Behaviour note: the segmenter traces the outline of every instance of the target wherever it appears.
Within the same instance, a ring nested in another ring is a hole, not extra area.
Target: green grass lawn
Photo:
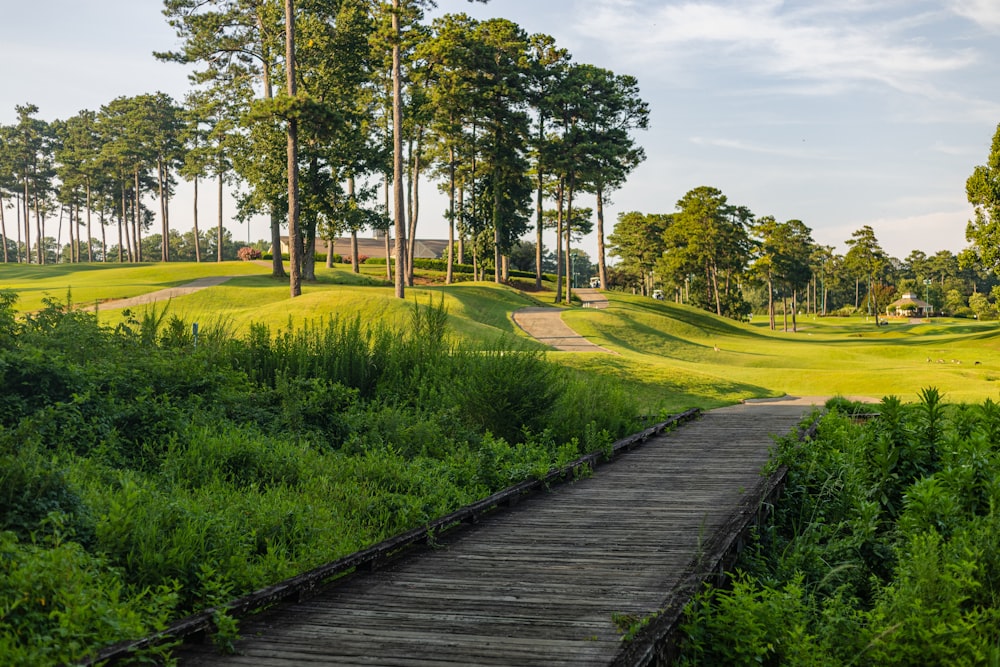
[[[893,322],[878,328],[863,318],[799,317],[797,332],[771,331],[759,315],[749,324],[733,322],[690,307],[612,292],[608,309],[566,308],[562,317],[576,331],[618,355],[551,353],[549,358],[576,369],[592,382],[626,382],[642,409],[652,413],[696,406],[708,408],[755,397],[848,395],[878,398],[892,393],[910,402],[923,387],[935,386],[952,402],[972,402],[995,397],[1000,379],[1000,327],[997,323],[939,319],[926,323]],[[404,326],[410,308],[444,300],[454,337],[474,342],[512,335],[529,347],[538,346],[514,325],[509,314],[521,307],[552,304],[552,291],[530,293],[479,281],[444,286],[440,275],[428,271],[402,302],[396,299],[381,266],[365,267],[361,275],[352,274],[349,267],[317,268],[317,282],[304,284],[302,297],[290,300],[286,281],[272,279],[266,264],[228,262],[195,264],[178,263],[125,266],[104,265],[0,266],[0,287],[17,291],[21,312],[39,309],[47,296],[64,302],[69,292],[75,305],[88,305],[180,285],[202,276],[236,276],[226,283],[154,306],[186,321],[224,325],[239,333],[256,321],[278,330],[339,315]],[[109,303],[100,308],[100,321],[115,325],[123,315]]]

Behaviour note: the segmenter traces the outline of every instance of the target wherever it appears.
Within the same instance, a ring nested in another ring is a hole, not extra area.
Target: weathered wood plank
[[[283,604],[244,622],[237,656],[219,656],[211,646],[189,645],[176,653],[181,665],[233,664],[272,667],[291,665],[608,665],[622,648],[612,617],[615,613],[650,614],[664,606],[669,596],[691,572],[701,545],[727,526],[735,509],[761,486],[760,470],[776,435],[790,431],[804,411],[764,414],[737,411],[709,412],[697,422],[653,439],[590,476],[523,500],[513,508],[454,535],[445,535],[438,547],[369,574],[352,575],[321,591],[317,597],[299,604]]]

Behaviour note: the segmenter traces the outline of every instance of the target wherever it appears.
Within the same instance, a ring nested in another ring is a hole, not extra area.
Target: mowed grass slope
[[[41,308],[45,298],[53,298],[65,304],[68,293],[75,305],[90,306],[109,300],[128,298],[163,289],[181,286],[199,278],[217,276],[269,275],[270,267],[252,262],[234,262],[217,263],[166,263],[133,265],[85,264],[72,265],[68,264],[44,265],[0,264],[0,289],[14,289],[19,295],[17,306],[20,311],[33,311]]]
[[[636,361],[641,357],[652,373],[669,372],[715,378],[720,388],[735,388],[737,394],[746,388],[772,395],[855,395],[879,398],[890,393],[912,401],[921,388],[934,385],[953,401],[980,401],[998,394],[1000,375],[1000,325],[994,322],[971,322],[963,320],[936,320],[927,324],[910,324],[897,321],[880,328],[862,318],[822,318],[799,316],[797,333],[778,331],[770,331],[765,319],[758,316],[750,325],[731,322],[692,307],[609,293],[610,306],[605,310],[578,309],[563,315],[569,325],[598,344],[620,351],[625,358]]]
[[[937,320],[919,325],[897,322],[878,328],[863,318],[799,318],[797,333],[770,330],[759,314],[751,324],[733,322],[687,306],[611,292],[607,310],[574,308],[563,311],[563,320],[581,335],[619,354],[550,353],[551,359],[578,370],[585,381],[624,383],[635,396],[638,409],[649,413],[730,404],[744,399],[783,396],[865,396],[876,400],[890,393],[910,402],[923,387],[935,386],[951,401],[970,402],[997,397],[1000,378],[1000,326],[991,322]],[[135,266],[0,266],[0,286],[18,291],[21,312],[38,309],[46,295],[64,302],[68,289],[77,305],[100,303],[100,321],[116,325],[124,316],[108,299],[126,297],[180,285],[205,275],[235,276],[226,283],[151,306],[171,316],[240,333],[252,323],[262,323],[277,331],[338,316],[405,327],[410,309],[444,301],[454,337],[472,343],[510,336],[526,347],[539,347],[511,322],[512,311],[552,300],[549,294],[532,295],[489,283],[420,286],[408,289],[405,301],[396,300],[383,274],[368,272],[359,276],[342,267],[317,269],[318,282],[304,284],[302,297],[288,299],[288,282],[272,279],[265,264],[231,262],[219,264],[159,264]]]

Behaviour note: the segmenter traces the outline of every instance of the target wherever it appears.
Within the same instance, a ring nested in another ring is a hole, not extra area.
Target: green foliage
[[[1000,562],[997,530],[1000,525],[1000,462],[995,438],[997,407],[991,400],[980,406],[946,406],[936,388],[922,390],[918,405],[905,405],[892,396],[883,400],[878,419],[854,424],[849,411],[833,410],[822,419],[817,437],[803,444],[791,439],[779,442],[775,462],[788,465],[787,485],[771,523],[760,528],[757,542],[744,552],[731,588],[706,588],[687,610],[682,664],[955,665],[995,664],[1000,657]]]
[[[138,638],[164,627],[174,609],[176,592],[174,583],[164,583],[153,589],[129,589],[102,556],[89,553],[68,534],[64,534],[59,514],[52,514],[42,523],[50,537],[40,541],[19,539],[11,532],[0,531],[0,652],[6,665],[30,666],[52,664],[68,664],[82,659],[109,638]]]
[[[254,325],[244,337],[233,337],[224,324],[201,328],[196,344],[190,324],[162,308],[129,314],[116,327],[102,327],[94,316],[50,300],[42,310],[20,319],[12,317],[13,295],[0,296],[0,409],[0,595],[0,655],[13,665],[66,663],[105,644],[148,633],[181,614],[206,609],[413,528],[526,478],[537,477],[582,455],[584,447],[599,449],[631,425],[622,393],[607,385],[595,390],[578,381],[563,382],[564,371],[506,339],[481,348],[452,343],[444,303],[413,304],[403,330],[342,318],[278,332]],[[234,619],[217,613],[215,642],[225,650],[239,632]]]

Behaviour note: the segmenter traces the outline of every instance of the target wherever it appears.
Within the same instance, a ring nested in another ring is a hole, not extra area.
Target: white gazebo
[[[911,293],[904,293],[902,297],[888,305],[886,309],[887,316],[894,314],[899,317],[929,317],[932,313],[932,306]]]

